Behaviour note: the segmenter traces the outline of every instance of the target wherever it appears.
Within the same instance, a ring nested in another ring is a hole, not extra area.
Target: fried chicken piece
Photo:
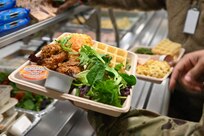
[[[63,51],[59,45],[57,44],[49,44],[51,45],[47,45],[42,48],[41,57],[42,58],[47,58],[53,56],[51,55],[56,55],[62,52],[63,52]]]
[[[60,63],[58,64],[58,68],[55,70],[61,73],[67,74],[68,75],[73,76],[73,75],[81,72],[81,68],[78,66],[79,62],[70,61],[66,61],[68,62]]]
[[[54,55],[49,56],[51,57],[45,58],[42,60],[42,64],[41,65],[45,66],[50,69],[55,70],[57,69],[55,68],[57,68],[59,63],[61,63],[67,60],[68,58],[68,56],[66,52],[61,52],[61,53]]]

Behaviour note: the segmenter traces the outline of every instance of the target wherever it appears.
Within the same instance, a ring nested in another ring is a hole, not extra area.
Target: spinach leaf
[[[101,80],[102,80],[104,76],[105,70],[105,66],[102,64],[97,64],[91,68],[87,75],[87,79],[89,84],[92,85],[96,82],[94,81]]]
[[[127,83],[127,84],[131,86],[136,84],[136,80],[135,76],[122,73],[120,75]]]

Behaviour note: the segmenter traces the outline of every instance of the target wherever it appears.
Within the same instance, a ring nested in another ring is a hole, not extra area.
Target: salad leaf
[[[105,66],[101,64],[97,64],[91,68],[87,75],[87,79],[89,84],[92,85],[96,82],[94,81],[101,80],[102,80],[105,72]]]
[[[121,102],[119,98],[119,89],[118,85],[115,85],[115,82],[112,80],[107,80],[103,81],[99,81],[96,83],[95,84],[93,88],[89,91],[87,95],[90,96],[91,99],[99,102],[105,103],[110,105],[114,105],[118,107],[122,107]]]
[[[32,100],[28,99],[27,100],[23,102],[23,107],[28,110],[33,110],[35,106]]]
[[[96,60],[91,62],[94,62],[98,60],[105,64],[105,62],[99,54],[89,46],[85,45],[83,46],[82,47],[80,51],[80,59],[79,57],[80,61],[80,64],[83,65],[88,65],[91,61],[92,60]]]
[[[76,79],[80,81],[83,85],[89,85],[87,78],[87,75],[90,70],[87,70],[83,71],[79,73],[76,75],[75,76]]]
[[[122,78],[126,81],[129,86],[131,86],[136,84],[136,80],[135,76],[122,73],[119,75],[123,77]]]

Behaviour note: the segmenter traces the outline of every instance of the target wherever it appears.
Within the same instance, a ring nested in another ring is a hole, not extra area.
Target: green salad
[[[81,66],[85,69],[81,72],[79,73],[75,76],[76,79],[73,84],[73,88],[75,88],[77,93],[75,94],[78,96],[83,97],[99,102],[119,107],[122,107],[122,105],[126,98],[130,93],[130,90],[132,86],[136,84],[136,80],[135,76],[131,75],[129,75],[122,70],[124,68],[123,64],[119,64],[114,67],[110,67],[109,65],[111,61],[111,57],[107,55],[102,55],[97,53],[94,49],[89,46],[85,45],[81,47],[79,54],[80,66]]]

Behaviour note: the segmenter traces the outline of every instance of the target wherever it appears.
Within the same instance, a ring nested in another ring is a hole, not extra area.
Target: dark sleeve
[[[91,5],[96,6],[100,6],[112,8],[117,8],[129,10],[135,9],[148,11],[149,10],[158,10],[163,8],[167,8],[165,6],[165,1],[167,0],[90,0],[89,3]]]

